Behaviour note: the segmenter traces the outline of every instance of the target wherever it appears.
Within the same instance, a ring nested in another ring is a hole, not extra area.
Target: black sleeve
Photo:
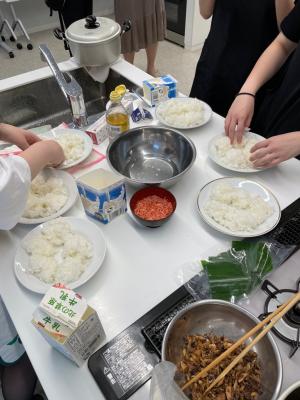
[[[296,43],[300,42],[300,1],[297,1],[294,8],[281,23],[281,30],[284,35],[290,40]]]

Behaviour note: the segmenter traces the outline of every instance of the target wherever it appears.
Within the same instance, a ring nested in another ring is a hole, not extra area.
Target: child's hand
[[[17,146],[22,150],[25,150],[33,144],[40,141],[41,139],[37,136],[31,132],[21,128],[15,127],[11,125],[1,123],[0,126],[0,139]]]
[[[56,167],[63,163],[65,159],[65,156],[62,148],[56,141],[52,140],[47,140],[42,142],[47,146],[47,152],[49,159],[48,165],[54,167]]]

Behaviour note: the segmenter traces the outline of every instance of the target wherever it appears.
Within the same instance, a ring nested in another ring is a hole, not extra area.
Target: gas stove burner
[[[291,350],[289,355],[290,359],[300,347],[300,301],[292,309],[288,311],[282,319],[278,321],[272,329],[275,335],[283,341],[291,346]],[[268,280],[264,281],[261,288],[268,295],[264,307],[264,313],[259,316],[260,319],[264,319],[268,315],[274,311],[281,305],[290,299],[291,295],[300,291],[300,278],[296,284],[296,289],[279,289]]]

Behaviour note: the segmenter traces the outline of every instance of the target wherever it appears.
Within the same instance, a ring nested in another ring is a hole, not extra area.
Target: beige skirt
[[[122,37],[122,53],[138,51],[160,41],[164,40],[166,28],[166,18],[164,0],[115,0],[115,13],[116,21],[121,25],[126,20],[130,20],[132,24],[131,30],[125,33]]]

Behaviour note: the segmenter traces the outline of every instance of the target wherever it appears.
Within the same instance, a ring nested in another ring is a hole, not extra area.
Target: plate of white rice
[[[56,218],[64,214],[72,208],[75,203],[78,196],[78,190],[74,178],[67,172],[50,168],[46,168],[36,176],[31,183],[25,209],[19,223],[26,224],[39,224]]]
[[[64,151],[65,157],[65,161],[57,168],[62,169],[66,169],[74,166],[82,162],[89,156],[92,151],[93,147],[93,143],[91,138],[84,132],[80,130],[76,129],[64,128],[55,128],[45,134],[39,136],[45,139],[52,139],[56,141],[60,144]]]
[[[160,103],[156,109],[156,116],[159,121],[163,124],[167,126],[179,129],[191,129],[199,127],[205,124],[210,120],[212,115],[212,111],[209,105],[204,102],[199,100],[195,98],[181,97],[176,98],[167,100],[167,101]]]
[[[40,225],[27,234],[18,246],[15,258],[14,268],[16,276],[20,283],[28,289],[34,292],[42,294],[46,293],[50,286],[56,283],[62,283],[71,289],[75,289],[88,281],[98,270],[101,266],[104,260],[106,252],[106,243],[101,230],[94,223],[82,218],[68,217],[61,217]]]
[[[218,231],[232,236],[241,237],[254,237],[262,235],[272,230],[279,222],[281,215],[280,205],[272,192],[261,184],[255,181],[242,178],[220,178],[209,183],[202,188],[198,196],[197,202],[199,211],[202,218],[205,222]]]
[[[57,168],[62,169],[66,169],[74,166],[79,164],[85,160],[91,153],[93,149],[93,144],[92,140],[86,133],[82,131],[77,129],[65,128],[54,128],[54,129],[38,135],[42,140],[54,140],[58,142],[63,149],[65,156],[65,161]],[[10,154],[17,154],[22,151],[15,145],[7,147],[3,150],[0,153],[5,155]]]
[[[251,132],[246,132],[243,137],[241,144],[235,143],[231,145],[230,140],[225,134],[218,135],[212,138],[209,143],[208,148],[208,153],[210,158],[217,164],[222,167],[235,172],[252,173],[258,172],[264,169],[258,169],[253,167],[253,165],[249,159],[251,155],[250,151],[253,146],[260,141],[265,140],[265,138],[261,136]]]

